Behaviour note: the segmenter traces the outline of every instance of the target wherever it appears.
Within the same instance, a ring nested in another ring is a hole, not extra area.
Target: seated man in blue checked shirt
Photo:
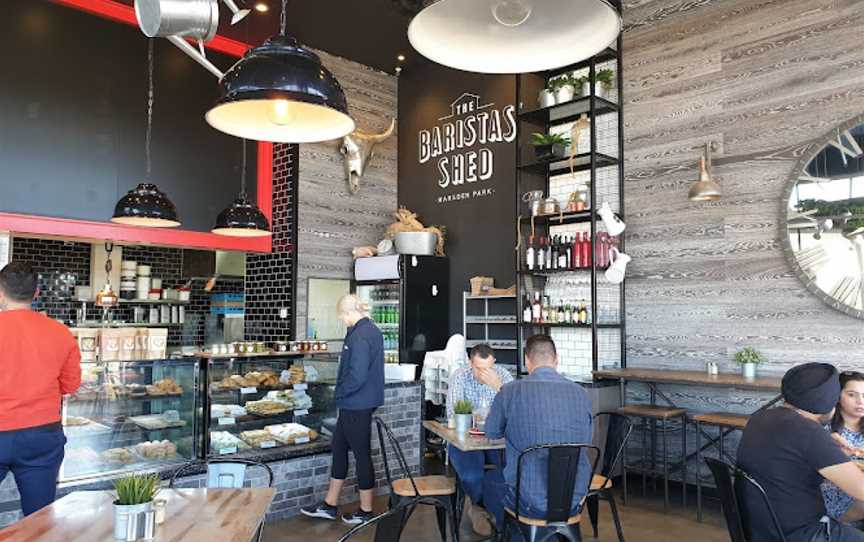
[[[486,436],[491,439],[506,438],[505,469],[487,472],[484,482],[484,502],[488,511],[494,515],[499,528],[503,528],[505,507],[515,511],[515,493],[518,457],[522,451],[535,445],[566,443],[592,443],[592,406],[587,392],[579,385],[567,379],[557,372],[558,359],[554,341],[547,335],[534,335],[526,341],[524,353],[528,376],[505,385],[495,399],[485,425]],[[521,478],[519,514],[524,517],[545,519],[547,511],[547,467],[543,452],[534,452],[523,460]],[[576,478],[571,511],[571,516],[578,513],[588,485],[591,469],[587,454],[582,454],[582,463]]]
[[[475,414],[484,408],[488,411],[502,385],[514,379],[507,370],[496,366],[493,350],[485,343],[473,347],[470,352],[470,366],[457,369],[450,380],[447,402],[447,411],[448,419],[452,418],[455,404],[461,400],[471,401]],[[471,502],[466,505],[466,511],[476,533],[487,537],[492,532],[487,517],[483,510],[478,508],[482,501],[484,465],[494,465],[501,467],[501,453],[497,450],[464,452],[450,445],[448,449],[449,460],[459,477],[461,485]]]

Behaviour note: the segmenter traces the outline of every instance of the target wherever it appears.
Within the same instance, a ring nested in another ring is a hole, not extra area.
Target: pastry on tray
[[[270,425],[263,428],[274,436],[275,439],[286,444],[295,444],[297,439],[303,438],[307,438],[311,441],[317,439],[318,435],[317,432],[301,424],[293,423],[286,423],[284,424]]]
[[[114,464],[128,464],[133,463],[137,460],[134,454],[129,448],[113,448],[103,451],[99,456],[106,462]]]
[[[264,399],[265,400],[247,402],[245,406],[247,413],[254,414],[260,416],[273,416],[287,412],[289,409],[287,404],[281,401],[277,401]]]
[[[151,385],[145,386],[147,394],[155,396],[164,395],[179,395],[183,393],[183,389],[177,382],[170,378],[160,379],[156,381]]]
[[[277,442],[273,435],[267,431],[262,429],[260,430],[251,430],[240,432],[240,438],[253,447],[260,448],[265,444],[272,446]]]
[[[148,460],[173,458],[177,456],[177,449],[175,444],[167,440],[160,441],[150,441],[139,443],[134,446],[134,451],[143,458]]]

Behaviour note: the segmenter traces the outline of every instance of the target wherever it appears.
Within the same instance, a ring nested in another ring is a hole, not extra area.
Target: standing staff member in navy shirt
[[[335,396],[337,406],[339,410],[337,423],[332,442],[332,468],[329,489],[323,502],[300,510],[305,516],[335,520],[339,496],[348,472],[348,449],[353,452],[360,496],[360,509],[352,514],[343,516],[342,520],[349,524],[359,524],[372,518],[373,492],[375,485],[375,476],[371,456],[371,432],[372,414],[376,408],[384,403],[384,359],[383,338],[381,332],[368,316],[368,307],[355,295],[345,295],[337,304],[338,315],[348,328],[339,365]]]

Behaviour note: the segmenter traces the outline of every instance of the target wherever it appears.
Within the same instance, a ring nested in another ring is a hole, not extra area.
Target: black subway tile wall
[[[70,242],[54,240],[22,238],[15,237],[12,244],[12,259],[29,262],[39,275],[39,295],[34,305],[35,310],[46,312],[50,317],[68,321],[74,320],[76,312],[76,305],[73,300],[75,286],[88,286],[90,282],[90,264],[91,246],[87,243]]]
[[[74,326],[78,304],[74,299],[74,286],[90,286],[90,267],[91,245],[86,243],[15,237],[12,244],[12,259],[26,261],[32,264],[40,277],[40,294],[34,306],[36,310],[43,311],[50,317],[62,320],[68,325]],[[186,283],[182,278],[182,250],[169,248],[126,246],[123,250],[123,260],[135,260],[138,264],[151,266],[151,276],[163,279],[163,287],[175,288]],[[204,344],[205,319],[210,310],[210,293],[204,291],[205,280],[196,278],[193,282],[191,301],[185,308],[184,326],[169,327],[169,346]],[[211,293],[243,292],[243,279],[219,279]],[[115,319],[132,321],[132,307],[124,305],[114,310]],[[90,304],[87,317],[91,319],[101,318],[101,310]]]
[[[273,232],[273,253],[247,256],[246,265],[245,308],[245,335],[248,340],[263,341],[286,340],[294,338],[296,251],[297,192],[299,149],[298,145],[276,144],[274,148],[273,177],[273,218],[271,227]]]

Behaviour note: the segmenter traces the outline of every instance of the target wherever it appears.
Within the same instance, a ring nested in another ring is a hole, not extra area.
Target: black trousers
[[[332,444],[332,464],[331,477],[338,480],[346,480],[348,469],[348,450],[352,450],[355,460],[355,468],[359,490],[369,490],[375,488],[375,475],[371,457],[371,429],[372,415],[375,409],[354,410],[340,409]]]

